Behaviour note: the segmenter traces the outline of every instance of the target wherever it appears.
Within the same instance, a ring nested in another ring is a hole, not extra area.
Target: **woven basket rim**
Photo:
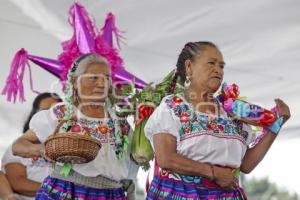
[[[58,133],[50,135],[44,143],[46,144],[47,143],[52,140],[60,138],[67,138],[74,139],[78,139],[91,142],[95,143],[101,147],[101,145],[100,141],[99,141],[95,139],[90,136],[82,135],[78,135],[78,133],[73,132],[69,132],[67,133]]]

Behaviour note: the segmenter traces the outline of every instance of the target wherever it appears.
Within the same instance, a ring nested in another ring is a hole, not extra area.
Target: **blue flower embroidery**
[[[218,117],[212,120],[209,120],[207,115],[196,112],[179,96],[172,95],[167,98],[165,102],[169,108],[173,111],[175,115],[179,118],[181,125],[179,132],[180,137],[186,136],[186,135],[199,133],[204,134],[208,132],[215,134],[220,134],[230,136],[237,136],[241,137],[245,142],[248,136],[248,132],[242,131],[242,122],[237,120],[231,120],[230,118],[222,117]]]
[[[190,176],[182,175],[180,176],[182,181],[186,183],[192,183],[199,184],[201,181],[201,177],[197,176]]]

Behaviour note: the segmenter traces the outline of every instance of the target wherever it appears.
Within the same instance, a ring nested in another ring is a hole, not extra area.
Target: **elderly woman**
[[[126,143],[126,138],[129,137],[129,142],[132,133],[126,120],[117,117],[108,97],[111,92],[111,71],[109,66],[105,59],[95,54],[85,54],[75,60],[69,71],[66,92],[66,99],[64,104],[58,104],[48,110],[40,112],[34,115],[30,123],[30,130],[17,140],[13,146],[14,153],[21,156],[30,157],[39,156],[44,149],[43,144],[32,144],[38,141],[42,143],[54,132],[59,120],[64,119],[68,119],[76,117],[76,124],[88,130],[92,136],[100,141],[102,146],[96,158],[91,162],[84,164],[74,164],[68,176],[60,174],[62,166],[57,162],[52,173],[43,181],[42,186],[36,195],[36,199],[104,199],[111,200],[134,199],[134,188],[131,181],[126,181],[126,188],[123,179],[134,178],[138,168],[130,160],[127,149],[130,144]],[[61,128],[68,130],[72,127],[67,124]]]
[[[149,119],[145,127],[146,136],[151,142],[154,148],[157,161],[160,173],[155,176],[150,186],[147,196],[147,200],[166,199],[170,200],[177,199],[193,200],[198,199],[205,200],[242,199],[246,198],[233,173],[235,169],[239,168],[243,173],[250,173],[263,158],[272,144],[276,137],[276,133],[269,132],[257,145],[252,148],[248,148],[251,138],[249,132],[249,126],[241,121],[235,120],[227,115],[213,95],[219,88],[223,79],[225,62],[219,49],[212,42],[191,42],[186,44],[179,56],[177,64],[177,71],[174,78],[178,77],[183,80],[185,89],[183,94],[171,95],[164,98],[159,106]],[[282,100],[276,99],[276,103],[279,109],[279,116],[283,117],[283,122],[287,121],[290,115],[288,106]]]
[[[36,193],[40,187],[41,183],[45,177],[49,175],[51,167],[51,163],[46,161],[44,158],[40,157],[28,158],[24,158],[17,156],[13,156],[11,146],[9,146],[6,151],[2,159],[2,168],[5,172],[8,180],[14,192],[20,194],[18,199],[23,200],[27,200],[34,199]],[[45,110],[49,109],[52,105],[61,101],[58,95],[54,93],[47,93],[49,92],[39,94],[33,101],[32,109],[23,127],[23,134],[29,129],[29,122],[33,115],[41,110]]]

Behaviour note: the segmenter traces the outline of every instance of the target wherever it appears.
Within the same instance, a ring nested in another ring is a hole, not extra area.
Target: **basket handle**
[[[77,118],[76,117],[72,117],[74,118],[60,120],[59,124],[57,126],[54,131],[53,135],[57,134],[59,131],[59,130],[64,123],[68,121],[72,121],[77,122]],[[80,126],[83,131],[82,131],[85,136],[91,136],[91,134],[89,130],[85,127],[82,127],[80,124]]]

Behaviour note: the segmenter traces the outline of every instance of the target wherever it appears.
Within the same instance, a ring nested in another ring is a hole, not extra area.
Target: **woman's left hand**
[[[283,117],[283,123],[282,125],[290,118],[291,114],[290,115],[290,110],[287,104],[280,99],[275,99],[275,102],[278,108],[278,113],[279,117]]]

